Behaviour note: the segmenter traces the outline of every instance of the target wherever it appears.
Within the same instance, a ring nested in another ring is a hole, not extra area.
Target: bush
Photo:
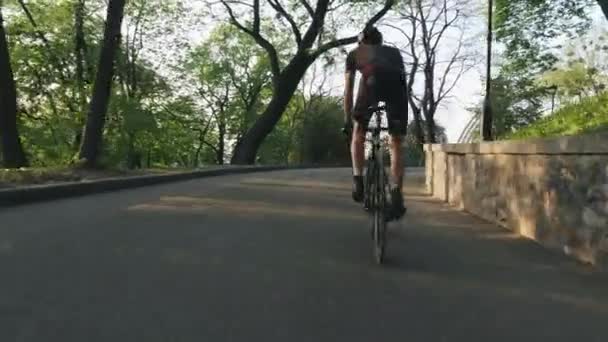
[[[608,130],[608,93],[593,97],[589,97],[578,103],[565,106],[560,109],[552,115],[541,119],[526,127],[505,136],[506,139],[522,139],[540,137],[550,137],[574,135],[604,130]]]

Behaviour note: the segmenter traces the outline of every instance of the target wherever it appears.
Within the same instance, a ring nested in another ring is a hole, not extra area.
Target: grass
[[[0,169],[0,189],[26,185],[30,185],[45,184],[61,182],[71,182],[114,177],[125,176],[132,176],[148,174],[170,173],[191,171],[188,169],[168,169],[160,168],[133,170],[115,169],[102,169],[92,170],[75,167],[63,166],[65,167],[47,167],[43,168],[37,167],[32,168],[10,169]]]
[[[608,93],[599,96],[587,98],[579,103],[564,106],[552,115],[543,118],[526,127],[505,136],[505,139],[511,139],[515,140],[542,137],[553,137],[575,135],[608,130]]]
[[[128,172],[117,170],[96,170],[94,171],[68,167],[49,167],[45,168],[32,168],[10,169],[0,169],[0,188],[31,184],[43,184],[59,182],[81,181],[87,179],[96,179],[123,175],[128,174]]]

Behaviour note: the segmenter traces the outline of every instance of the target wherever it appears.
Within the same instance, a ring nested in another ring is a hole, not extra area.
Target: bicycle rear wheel
[[[387,196],[386,189],[386,176],[382,165],[377,165],[381,163],[378,161],[374,168],[373,199],[374,204],[373,209],[373,231],[374,253],[374,258],[378,264],[382,264],[384,260],[386,244],[386,226],[387,222],[386,213],[387,212],[386,207],[387,202],[386,197]]]

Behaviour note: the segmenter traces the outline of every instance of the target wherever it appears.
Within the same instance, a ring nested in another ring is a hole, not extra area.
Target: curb
[[[243,167],[216,168],[208,170],[203,170],[174,174],[121,177],[109,178],[96,180],[42,185],[27,186],[19,188],[0,190],[0,207],[9,207],[32,203],[87,195],[141,187],[179,181],[189,180],[199,178],[248,173],[310,168],[312,167],[262,166],[247,166]]]

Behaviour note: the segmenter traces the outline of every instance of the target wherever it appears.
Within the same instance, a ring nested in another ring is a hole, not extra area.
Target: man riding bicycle
[[[391,168],[391,206],[389,215],[390,219],[399,219],[405,214],[406,210],[404,206],[402,193],[403,179],[402,150],[402,139],[405,135],[407,130],[407,107],[404,64],[400,51],[396,48],[384,45],[381,32],[376,27],[367,27],[359,36],[359,46],[348,54],[346,62],[344,106],[345,118],[345,130],[352,132],[351,153],[353,168],[353,199],[357,202],[362,202],[364,195],[363,168],[365,156],[364,148],[366,131],[372,114],[368,108],[376,106],[379,101],[384,101],[386,105],[390,138]],[[355,81],[356,71],[360,72],[362,76],[359,85],[356,103],[353,110],[353,90]]]

